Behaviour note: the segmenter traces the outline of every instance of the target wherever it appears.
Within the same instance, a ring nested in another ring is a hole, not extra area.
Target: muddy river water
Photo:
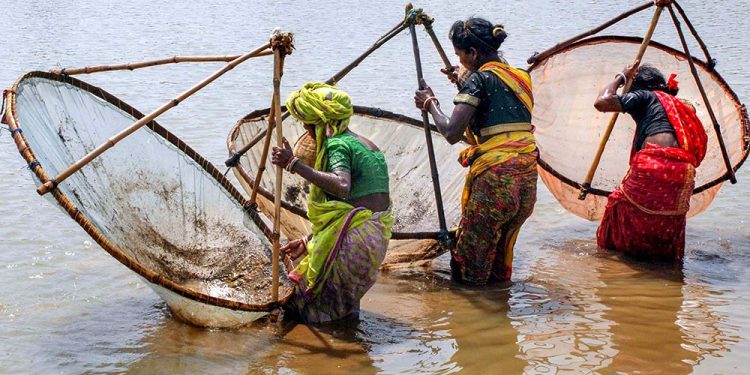
[[[106,254],[68,216],[40,197],[6,129],[0,132],[0,373],[79,373],[84,372],[181,373],[576,373],[743,373],[750,362],[750,201],[750,170],[741,170],[738,185],[725,185],[709,211],[688,221],[686,257],[682,269],[639,263],[597,250],[594,239],[596,225],[564,212],[540,183],[539,202],[518,241],[512,283],[479,290],[453,286],[447,278],[448,260],[440,257],[427,269],[394,271],[383,275],[363,300],[361,321],[314,328],[290,323],[258,325],[237,331],[204,330],[175,321],[162,301],[135,274]],[[7,88],[25,71],[145,60],[175,55],[235,54],[261,45],[276,25],[296,33],[297,49],[287,60],[282,95],[309,79],[326,79],[399,21],[405,3],[391,0],[373,2],[220,0],[209,3],[182,1],[98,1],[94,2],[3,0],[0,85]],[[511,63],[523,66],[527,57],[645,1],[598,1],[522,0],[480,3],[438,0],[419,4],[436,18],[435,27],[445,46],[451,21],[475,15],[504,23],[510,35],[503,49]],[[268,60],[247,62],[167,114],[159,122],[218,165],[226,156],[225,137],[235,121],[250,111],[267,107],[271,97],[271,65]],[[750,100],[750,69],[746,65],[750,44],[747,16],[750,0],[685,1],[681,2],[720,64],[717,68],[744,101]],[[412,101],[415,80],[410,41],[405,33],[386,45],[340,83],[357,103],[419,117]],[[147,112],[214,71],[216,65],[186,65],[81,77]],[[448,108],[453,88],[439,76],[440,61],[421,32],[426,77]],[[648,11],[612,29],[613,34],[642,35],[650,17]],[[674,31],[666,22],[657,29],[655,39],[677,47]]]

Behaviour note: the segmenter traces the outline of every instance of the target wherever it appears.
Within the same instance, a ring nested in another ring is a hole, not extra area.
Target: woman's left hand
[[[419,110],[423,109],[425,101],[430,97],[434,97],[434,94],[431,88],[430,88],[423,79],[420,84],[421,88],[415,91],[414,102],[415,100],[415,105]]]
[[[275,147],[272,148],[272,156],[271,160],[273,164],[282,167],[286,167],[290,160],[293,156],[293,152],[291,147],[286,138],[283,138],[283,148]]]

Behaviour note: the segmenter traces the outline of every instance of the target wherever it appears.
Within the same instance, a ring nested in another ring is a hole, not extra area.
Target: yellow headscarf
[[[314,168],[321,171],[325,169],[327,156],[324,144],[328,138],[341,134],[347,130],[353,111],[350,96],[345,92],[325,83],[313,82],[308,82],[300,89],[290,94],[286,101],[286,106],[291,116],[300,122],[315,126],[316,138],[316,158]],[[315,185],[311,185],[310,200],[317,202],[325,201],[325,193]]]

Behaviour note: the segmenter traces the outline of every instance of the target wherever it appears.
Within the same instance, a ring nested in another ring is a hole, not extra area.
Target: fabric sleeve
[[[345,141],[345,140],[338,137],[327,139],[326,144],[326,149],[328,154],[327,171],[331,172],[336,171],[340,171],[351,172],[352,156],[352,151],[349,145]]]
[[[648,105],[648,100],[647,91],[637,90],[639,91],[629,92],[624,94],[619,97],[623,112],[630,114],[639,113],[644,111]]]
[[[474,107],[478,107],[485,93],[483,76],[478,72],[474,72],[465,80],[461,89],[454,99],[454,104],[467,104]]]

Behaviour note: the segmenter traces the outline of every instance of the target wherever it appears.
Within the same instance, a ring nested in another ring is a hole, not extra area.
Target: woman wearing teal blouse
[[[384,258],[390,237],[393,220],[390,212],[389,179],[387,167],[383,154],[373,142],[347,129],[353,110],[349,96],[332,86],[321,83],[308,83],[287,98],[286,105],[292,117],[304,124],[306,131],[316,140],[316,158],[314,166],[308,166],[293,155],[291,148],[286,140],[283,148],[274,148],[272,154],[273,163],[301,176],[312,184],[308,201],[308,217],[311,222],[313,234],[309,241],[305,238],[291,241],[281,249],[293,259],[303,258],[288,277],[297,284],[295,294],[285,307],[286,311],[305,322],[323,322],[344,318],[359,313],[359,301],[375,282],[378,269]]]

